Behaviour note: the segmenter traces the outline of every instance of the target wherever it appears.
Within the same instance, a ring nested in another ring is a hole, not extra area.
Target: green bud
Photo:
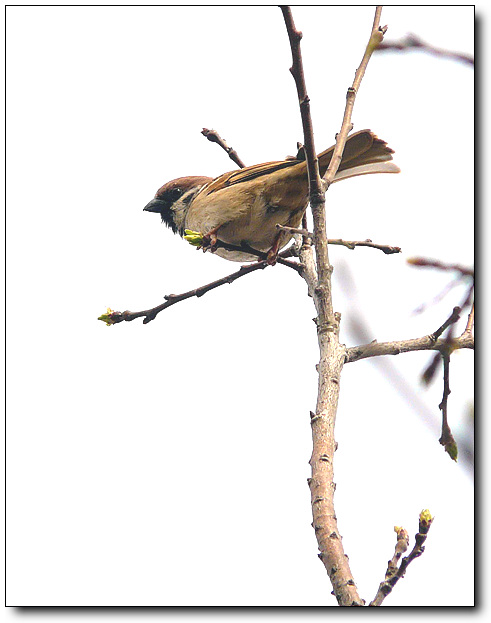
[[[107,312],[98,317],[98,320],[100,320],[106,323],[106,326],[110,326],[114,324],[115,324],[113,320],[112,315],[114,312],[111,308],[107,308]]]
[[[425,509],[420,512],[419,518],[419,530],[425,534],[429,529],[434,519],[429,510]]]
[[[458,455],[458,448],[456,442],[452,440],[452,441],[446,444],[445,446],[445,450],[449,455],[452,460],[457,461]]]
[[[192,230],[186,229],[185,228],[185,232],[184,239],[187,241],[192,245],[198,247],[202,246],[203,242],[203,236],[200,232],[196,232]]]

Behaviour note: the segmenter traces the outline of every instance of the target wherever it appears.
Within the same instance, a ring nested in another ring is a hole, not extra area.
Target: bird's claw
[[[274,242],[272,247],[271,248],[267,253],[266,260],[268,264],[272,266],[276,264],[277,259],[279,250],[280,235],[277,235]]]
[[[278,254],[278,250],[274,248],[273,248],[269,250],[267,254],[266,259],[268,265],[272,266],[276,264]]]
[[[203,235],[203,238],[201,247],[204,252],[208,251],[215,252],[217,248],[217,241],[218,243],[217,234],[217,228],[208,232],[207,234]]]

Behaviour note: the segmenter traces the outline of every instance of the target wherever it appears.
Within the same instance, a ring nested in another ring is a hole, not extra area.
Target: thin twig
[[[473,285],[471,285],[468,290],[461,306],[454,307],[451,314],[439,329],[438,329],[430,336],[435,342],[447,331],[443,344],[438,353],[434,356],[429,364],[423,372],[422,377],[423,382],[427,385],[431,382],[435,375],[441,358],[443,361],[443,372],[444,380],[443,397],[439,407],[442,412],[442,433],[439,440],[440,444],[444,446],[445,450],[453,460],[457,461],[458,451],[457,445],[451,431],[448,421],[448,397],[450,393],[449,379],[450,361],[450,356],[453,351],[459,338],[455,339],[455,334],[456,324],[460,318],[462,310],[467,307],[470,303],[473,291]],[[473,340],[471,331],[464,331],[459,339],[470,337]],[[466,325],[469,326],[469,319]]]
[[[342,239],[328,239],[327,242],[331,245],[335,245],[344,246],[349,249],[352,250],[358,247],[368,247],[380,250],[387,254],[401,253],[401,248],[393,246],[376,244],[369,239],[362,241],[346,241]],[[304,228],[294,228],[277,224],[276,228],[283,231],[286,231],[293,234],[298,234],[313,240],[315,235]]]
[[[454,60],[462,61],[467,64],[474,65],[474,60],[473,56],[433,46],[425,42],[415,34],[409,33],[403,38],[397,41],[390,41],[384,42],[377,48],[377,52],[394,51],[406,51],[416,49],[438,56]]]
[[[367,247],[377,249],[382,251],[386,254],[394,254],[401,253],[401,248],[396,246],[383,245],[375,243],[371,240],[367,239],[363,241],[345,241],[341,239],[328,239],[328,244],[344,246],[350,249],[354,249],[357,247]]]
[[[200,297],[212,290],[225,284],[231,284],[237,279],[256,271],[264,269],[269,265],[266,259],[262,259],[257,262],[242,266],[239,270],[222,278],[189,291],[178,295],[172,294],[164,296],[165,302],[155,307],[145,310],[134,312],[128,311],[120,312],[110,310],[98,318],[110,325],[117,324],[124,321],[128,322],[143,317],[143,324],[146,324],[153,320],[162,311],[175,304],[192,297]],[[298,271],[302,271],[302,266],[296,262],[291,262],[286,259],[290,254],[290,250],[288,249],[280,254],[277,259],[278,263],[285,265]],[[239,250],[243,251],[245,249],[233,247],[233,250]]]
[[[398,567],[399,561],[402,555],[402,554],[406,552],[409,546],[409,534],[404,528],[400,527],[396,527],[395,530],[397,537],[395,550],[392,559],[389,561],[388,566],[386,573],[386,579],[387,579],[394,575]]]
[[[240,158],[235,150],[227,145],[226,143],[215,130],[210,130],[204,127],[201,133],[210,141],[216,143],[226,151],[232,161],[236,164],[241,168],[245,168],[246,166]]]
[[[265,260],[269,258],[266,252],[259,251],[244,243],[240,246],[233,245],[225,242],[219,239],[218,238],[214,246],[214,250],[221,248],[233,252],[246,253],[254,256],[261,260]],[[303,267],[297,262],[288,260],[287,258],[293,255],[292,248],[290,246],[276,257],[276,262],[289,267],[300,273]],[[199,250],[204,247],[198,247]]]
[[[450,353],[455,350],[465,348],[474,349],[474,339],[471,332],[465,332],[459,337],[454,337],[452,330],[460,317],[461,307],[455,307],[447,320],[434,333],[420,338],[382,343],[375,342],[362,346],[348,348],[346,352],[346,364],[366,358],[387,355],[396,355],[406,352],[433,350],[438,352],[424,372],[423,379],[427,385],[433,377],[441,356],[444,366],[444,388],[442,401],[439,406],[442,413],[442,433],[439,441],[444,446],[446,451],[452,459],[457,460],[457,447],[448,422],[448,397],[450,393],[449,378]],[[440,339],[441,335],[450,327],[450,331],[444,338]]]
[[[336,137],[336,142],[333,154],[328,168],[323,178],[326,189],[333,182],[339,166],[341,162],[344,149],[348,135],[352,128],[351,118],[357,93],[366,70],[369,61],[373,53],[382,42],[388,26],[380,27],[380,22],[382,7],[377,5],[370,38],[360,65],[356,71],[354,80],[346,95],[346,103],[342,125],[340,131]]]
[[[384,600],[390,593],[398,581],[404,577],[407,568],[412,561],[421,556],[425,549],[424,544],[426,540],[428,532],[434,519],[428,510],[424,510],[420,513],[419,520],[419,527],[418,532],[415,537],[415,544],[409,555],[403,558],[399,567],[397,565],[399,558],[407,549],[409,544],[408,532],[402,528],[396,527],[397,541],[394,557],[389,562],[384,581],[379,586],[376,597],[368,606],[380,606]]]
[[[451,431],[448,421],[448,398],[451,392],[450,387],[449,375],[450,371],[450,354],[449,350],[447,350],[443,352],[442,351],[444,384],[442,400],[439,406],[442,413],[442,433],[439,440],[440,444],[444,446],[445,450],[453,460],[457,461],[457,445]]]
[[[107,315],[110,318],[100,317],[108,324],[116,324],[125,321],[131,321],[140,317],[144,317],[143,324],[146,324],[153,320],[162,311],[175,304],[192,297],[199,297],[216,288],[227,283],[231,284],[237,279],[257,270],[266,268],[268,264],[265,260],[256,263],[241,267],[238,271],[210,283],[184,293],[176,295],[175,294],[165,295],[165,303],[149,309],[136,312],[125,311],[123,312],[113,312]]]
[[[432,336],[435,341],[448,329],[449,329],[445,338],[448,353],[452,352],[455,333],[456,324],[460,318],[462,310],[466,309],[470,303],[474,287],[473,283],[468,289],[464,298],[460,306],[454,307],[452,313],[442,326],[433,333]],[[422,374],[422,380],[425,385],[429,385],[435,376],[438,365],[440,362],[440,355],[437,353],[432,359]],[[458,280],[462,280],[462,274]],[[440,351],[444,352],[445,348]]]
[[[442,301],[449,293],[453,289],[458,286],[462,283],[462,275],[459,275],[454,279],[446,284],[445,285],[440,292],[439,292],[433,297],[431,301],[421,303],[418,307],[414,309],[413,314],[420,314],[426,311],[430,306],[434,306]]]
[[[380,606],[383,600],[391,592],[392,588],[388,581],[395,576],[399,568],[399,562],[401,557],[407,550],[409,546],[409,534],[403,527],[394,527],[397,537],[394,555],[391,560],[389,560],[384,580],[380,585],[376,597],[369,605],[372,606]]]
[[[454,307],[450,316],[431,336],[435,341],[441,336],[446,329],[457,322],[460,318],[461,308],[457,306]]]
[[[459,264],[450,264],[439,261],[426,258],[417,257],[407,259],[407,263],[413,266],[427,268],[435,268],[439,270],[448,271],[456,271],[465,276],[474,277],[474,270],[470,268],[463,266]]]

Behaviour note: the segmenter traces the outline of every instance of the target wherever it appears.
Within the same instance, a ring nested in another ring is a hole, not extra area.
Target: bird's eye
[[[182,190],[179,188],[174,188],[170,193],[170,197],[172,201],[179,199],[182,193]]]

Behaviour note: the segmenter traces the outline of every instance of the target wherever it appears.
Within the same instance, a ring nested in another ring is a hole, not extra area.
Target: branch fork
[[[395,527],[394,529],[397,535],[397,539],[394,556],[389,562],[384,581],[380,585],[374,600],[368,606],[380,606],[384,600],[390,593],[398,581],[403,578],[410,563],[424,553],[424,544],[426,540],[428,532],[434,519],[429,511],[426,509],[420,513],[419,520],[419,527],[418,532],[415,536],[415,544],[409,555],[403,558],[399,566],[399,560],[409,547],[409,536],[406,530],[400,527]]]

